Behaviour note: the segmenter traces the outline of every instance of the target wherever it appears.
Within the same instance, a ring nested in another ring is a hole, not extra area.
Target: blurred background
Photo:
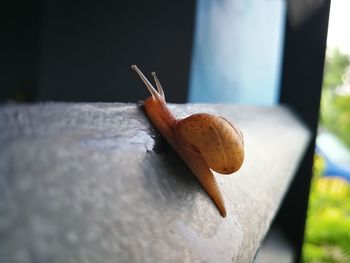
[[[285,0],[242,1],[209,1],[205,0],[168,2],[158,0],[142,1],[120,1],[104,0],[94,3],[79,0],[73,2],[65,0],[61,1],[24,1],[7,3],[2,12],[1,70],[0,84],[1,88],[0,101],[75,101],[136,102],[143,99],[147,94],[130,68],[130,64],[136,64],[146,73],[156,71],[166,90],[167,99],[171,102],[233,102],[265,104],[274,104],[278,101],[285,21],[286,17],[286,4]]]
[[[311,186],[305,241],[303,249],[304,261],[312,263],[321,262],[350,262],[350,34],[348,33],[350,1],[334,0],[331,5],[328,30],[327,49],[323,82],[319,123],[314,164],[314,174]]]
[[[310,128],[316,141],[315,158],[313,146],[305,155],[311,166],[314,157],[314,173],[309,204],[310,179],[307,168],[307,160],[302,166],[305,172],[297,175],[276,222],[285,227],[287,235],[297,247],[303,246],[303,262],[350,262],[350,43],[348,30],[350,5],[347,0],[333,0],[329,17],[330,1],[310,0],[233,0],[162,1],[158,0],[140,1],[121,1],[103,0],[96,2],[62,0],[58,1],[8,1],[0,10],[1,19],[0,64],[0,103],[19,102],[59,101],[80,102],[138,102],[148,96],[147,91],[130,68],[130,64],[136,64],[149,76],[150,71],[156,71],[165,90],[168,101],[177,103],[194,102],[250,104],[272,106],[282,103],[289,105]],[[304,243],[297,241],[303,238],[306,208],[309,207]],[[323,71],[327,32],[329,18],[328,44],[324,75]]]

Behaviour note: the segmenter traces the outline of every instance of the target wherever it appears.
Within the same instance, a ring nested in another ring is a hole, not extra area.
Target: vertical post
[[[328,22],[330,6],[330,0],[305,2],[301,0],[288,0],[288,6],[285,37],[285,45],[281,85],[280,102],[289,106],[295,111],[311,130],[313,138],[301,162],[299,169],[276,218],[276,223],[283,228],[288,238],[294,246],[296,250],[296,262],[300,262],[303,242],[309,195],[312,171],[314,149],[317,130],[321,91],[323,78],[323,72],[326,46]]]

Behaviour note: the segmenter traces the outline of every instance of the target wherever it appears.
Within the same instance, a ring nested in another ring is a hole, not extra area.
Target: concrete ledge
[[[176,115],[181,117],[198,112],[205,112],[218,114],[238,124],[242,129],[245,139],[246,158],[242,169],[234,175],[227,176],[217,175],[227,208],[228,216],[223,219],[215,206],[182,161],[151,126],[140,107],[134,104],[106,103],[84,104],[49,103],[33,105],[8,105],[0,107],[0,252],[1,262],[242,262],[252,262],[277,210],[279,205],[309,141],[309,132],[285,107],[274,108],[220,105],[170,105]]]

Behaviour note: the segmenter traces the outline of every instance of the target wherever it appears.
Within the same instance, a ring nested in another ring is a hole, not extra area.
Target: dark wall
[[[21,62],[12,55],[6,57],[6,62],[14,65],[9,70],[12,79],[17,79],[21,84],[13,84],[10,79],[0,81],[0,86],[6,86],[8,90],[23,90],[25,86],[22,81],[29,77],[30,87],[25,99],[39,100],[72,101],[107,101],[136,102],[147,96],[146,90],[136,75],[130,68],[130,64],[137,64],[147,75],[152,71],[156,71],[165,89],[168,100],[174,102],[186,102],[191,54],[194,17],[194,1],[162,1],[158,0],[142,1],[114,1],[110,0],[94,1],[64,1],[48,1],[42,4],[30,5],[28,15],[38,22],[26,24],[24,23],[14,26],[11,21],[7,26],[8,31],[16,35],[25,27],[40,34],[29,34],[21,44],[23,51],[28,54],[35,53],[35,59],[21,66]],[[22,9],[21,5],[16,5],[10,20],[15,21],[22,20],[21,15],[17,10]],[[14,40],[10,39],[6,46],[12,48]],[[2,93],[2,100],[12,93]],[[18,47],[14,47],[13,54],[19,51]],[[33,48],[32,43],[38,44]],[[4,61],[0,64],[4,68]]]
[[[37,70],[40,21],[40,3],[37,1],[7,1],[1,5],[0,12],[0,101],[5,101],[10,99],[19,101],[24,100],[33,100],[36,95]]]

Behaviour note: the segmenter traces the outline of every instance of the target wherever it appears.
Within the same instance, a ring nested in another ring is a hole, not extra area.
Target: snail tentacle
[[[143,81],[147,88],[150,92],[152,96],[155,100],[160,100],[162,97],[160,95],[152,85],[149,81],[144,75],[138,68],[136,65],[132,65],[131,68],[135,70],[140,77],[142,81]]]
[[[163,99],[165,100],[165,97],[163,89],[160,82],[157,77],[155,72],[152,72],[152,77],[153,75],[157,88],[158,92]]]

